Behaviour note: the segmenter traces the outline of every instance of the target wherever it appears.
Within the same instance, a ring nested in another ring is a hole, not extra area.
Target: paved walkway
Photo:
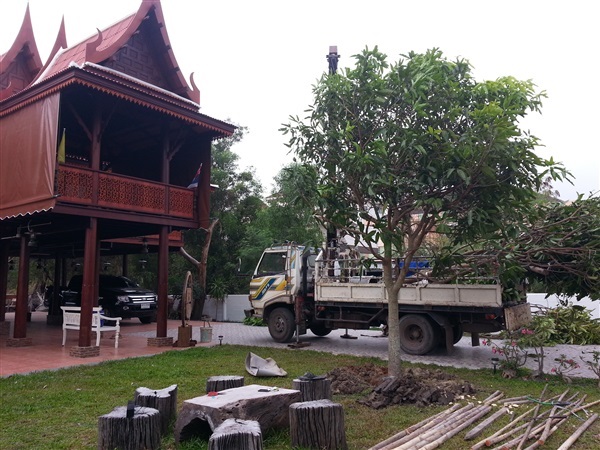
[[[114,349],[114,342],[110,333],[104,333],[101,342],[100,356],[92,358],[76,358],[69,355],[70,346],[77,345],[78,333],[71,330],[67,335],[67,345],[62,347],[62,331],[60,326],[46,326],[46,313],[36,311],[28,325],[27,336],[32,338],[33,343],[32,347],[12,348],[6,346],[6,336],[0,336],[0,376],[86,364],[92,364],[107,360],[111,360],[148,355],[174,350],[187,350],[170,347],[147,347],[147,338],[156,336],[156,324],[141,325],[137,320],[122,321],[121,336],[118,349]],[[289,351],[302,351],[309,350],[340,354],[375,357],[387,360],[388,340],[378,331],[350,330],[349,334],[358,339],[344,339],[345,330],[338,330],[325,337],[318,337],[310,333],[301,337],[301,342],[310,343],[310,346]],[[480,368],[492,369],[492,353],[490,347],[471,347],[470,338],[464,338],[455,347],[454,355],[448,355],[442,349],[425,356],[402,355],[403,360],[413,362],[475,369]],[[219,336],[222,336],[222,343],[270,348],[288,348],[288,345],[275,343],[271,338],[266,327],[252,327],[237,323],[213,323],[213,341],[209,344],[198,344],[198,346],[219,345]],[[562,354],[579,362],[583,352],[583,356],[591,359],[590,351],[600,351],[600,346],[583,346],[562,345],[545,349],[548,353],[544,370],[548,373],[555,364],[554,359]],[[588,368],[583,365],[570,374],[575,377],[596,378],[595,374]],[[171,319],[168,323],[168,335],[177,340],[177,328],[181,322]],[[192,322],[194,339],[200,342],[200,328],[203,322]],[[529,360],[527,366],[532,369],[536,367],[536,362]],[[6,321],[13,321],[14,313],[7,313]],[[268,351],[259,356],[268,357]]]
[[[349,330],[348,334],[358,339],[348,339],[340,337],[346,334],[346,330],[337,330],[325,337],[318,337],[309,332],[305,335],[300,337],[300,341],[311,345],[293,350],[294,351],[308,350],[326,352],[334,354],[343,354],[381,358],[387,361],[388,353],[388,340],[380,331],[358,330]],[[495,356],[489,346],[471,347],[471,337],[464,337],[455,346],[453,355],[447,355],[444,349],[440,349],[428,355],[416,356],[402,353],[402,359],[410,362],[475,369],[484,368],[493,369],[491,358]],[[222,336],[222,343],[263,347],[288,348],[287,344],[280,344],[273,341],[270,336],[267,327],[252,327],[237,323],[213,323],[213,344],[219,344],[218,336]],[[600,345],[590,346],[561,345],[546,348],[547,356],[545,360],[545,372],[549,372],[556,364],[554,359],[563,354],[581,363],[580,356],[591,360],[591,352],[600,350]],[[581,364],[580,368],[569,373],[574,377],[596,378],[596,376],[588,367]],[[537,368],[537,362],[529,358],[526,366],[532,369]],[[199,329],[193,329],[193,339],[200,340]],[[169,329],[169,335],[176,338],[177,330]],[[141,332],[141,336],[151,337],[151,334]],[[270,355],[266,354],[260,356],[267,357]]]

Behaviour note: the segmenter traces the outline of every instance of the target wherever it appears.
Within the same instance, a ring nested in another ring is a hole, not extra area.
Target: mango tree
[[[374,257],[382,261],[385,285],[389,299],[397,299],[411,261],[431,231],[444,232],[449,229],[460,230],[459,239],[466,240],[493,233],[502,233],[502,226],[509,219],[514,222],[524,221],[544,178],[558,179],[564,174],[560,166],[535,154],[538,138],[521,129],[519,121],[529,112],[539,111],[544,94],[536,91],[532,81],[521,81],[509,76],[492,81],[477,82],[472,75],[470,65],[465,59],[447,60],[437,48],[421,54],[412,52],[389,64],[386,55],[377,50],[368,48],[354,57],[356,66],[321,77],[313,88],[314,100],[305,117],[291,117],[281,130],[289,136],[289,146],[299,162],[305,165],[306,186],[315,185],[319,214],[326,226],[332,226],[366,245]],[[389,301],[389,374],[398,375],[400,371],[399,310],[397,301]],[[394,260],[401,262],[398,277],[393,274]]]

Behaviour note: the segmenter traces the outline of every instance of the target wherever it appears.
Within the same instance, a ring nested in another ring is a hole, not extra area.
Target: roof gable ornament
[[[42,63],[34,36],[29,5],[28,3],[21,27],[10,49],[4,54],[0,56],[0,100],[5,99],[23,89],[38,75],[42,67]],[[18,75],[19,79],[17,83],[13,83],[13,78],[14,72],[19,72],[25,76]],[[14,63],[20,64],[17,59],[21,60],[22,69],[16,69]]]
[[[98,56],[101,52],[98,51],[98,47],[102,44],[103,40],[103,34],[101,30],[97,28],[97,38],[93,41],[87,43],[85,49],[85,61],[95,63],[101,62],[103,58],[100,56]]]
[[[190,91],[190,98],[191,100],[199,105],[200,103],[200,91],[195,82],[194,77],[194,73],[193,71],[190,75],[190,86],[191,84],[192,88]]]
[[[43,74],[48,66],[51,64],[58,52],[62,49],[68,48],[65,27],[64,15],[63,15],[57,36],[53,47],[45,64],[40,70],[38,74],[35,78],[30,84],[30,86],[34,84]]]

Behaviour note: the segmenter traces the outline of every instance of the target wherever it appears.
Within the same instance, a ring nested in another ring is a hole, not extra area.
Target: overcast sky
[[[301,115],[312,100],[311,87],[327,68],[326,56],[330,45],[338,45],[340,68],[354,66],[353,55],[368,47],[378,46],[392,62],[412,50],[420,52],[437,46],[449,60],[462,57],[471,61],[477,81],[510,75],[520,79],[530,79],[548,95],[541,113],[529,116],[524,124],[545,145],[537,150],[540,156],[563,162],[575,177],[574,185],[556,184],[562,199],[574,199],[577,193],[589,194],[600,190],[599,88],[597,70],[600,6],[589,0],[562,2],[535,0],[453,0],[390,1],[310,0],[299,2],[255,0],[161,0],[168,32],[176,57],[187,79],[192,71],[201,93],[201,113],[248,127],[250,133],[234,149],[240,156],[241,168],[253,166],[267,191],[280,168],[291,161],[283,136],[277,131],[290,115]],[[68,44],[73,45],[137,10],[141,0],[74,1],[70,0],[13,0],[2,2],[2,26],[0,30],[0,53],[5,53],[13,42],[29,2],[37,45],[45,63],[64,14]]]

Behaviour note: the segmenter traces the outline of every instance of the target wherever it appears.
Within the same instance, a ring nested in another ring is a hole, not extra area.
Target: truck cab
[[[261,317],[268,325],[270,333],[274,340],[278,342],[289,342],[297,330],[302,334],[306,332],[306,324],[294,318],[303,316],[298,309],[304,301],[312,299],[314,295],[314,271],[316,255],[315,249],[293,243],[275,246],[265,249],[253,274],[250,284],[249,300],[255,317]]]

